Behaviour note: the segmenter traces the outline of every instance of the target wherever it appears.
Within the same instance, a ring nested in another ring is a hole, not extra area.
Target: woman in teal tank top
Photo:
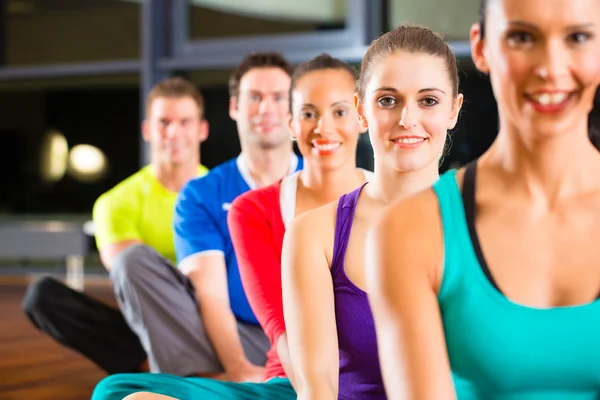
[[[464,169],[446,172],[432,188],[390,207],[370,233],[367,245],[367,284],[376,327],[382,372],[389,399],[600,399],[600,247],[595,242],[600,235],[600,154],[594,146],[598,132],[600,65],[600,3],[596,0],[482,0],[480,22],[471,28],[472,57],[479,71],[489,75],[498,104],[500,132],[488,151]]]

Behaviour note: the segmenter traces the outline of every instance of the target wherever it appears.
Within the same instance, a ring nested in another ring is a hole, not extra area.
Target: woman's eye
[[[530,34],[526,32],[522,31],[514,31],[508,33],[507,36],[508,41],[510,44],[517,45],[529,43],[533,41],[533,36]]]
[[[591,39],[592,35],[588,33],[582,32],[577,32],[570,35],[569,34],[568,40],[575,43],[579,44],[584,43],[590,39]]]
[[[436,99],[432,98],[426,98],[421,101],[422,103],[423,104],[428,107],[432,107],[438,104],[439,103]]]
[[[394,98],[390,97],[384,97],[380,99],[379,98],[378,103],[381,105],[385,107],[389,107],[394,105],[396,104],[396,100]]]

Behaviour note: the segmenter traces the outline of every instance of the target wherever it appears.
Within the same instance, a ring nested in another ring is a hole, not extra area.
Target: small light
[[[55,131],[50,131],[45,136],[42,144],[40,168],[40,173],[43,181],[50,183],[58,182],[63,178],[66,172],[68,161],[68,154],[69,150],[67,141],[62,133]]]
[[[85,144],[77,145],[72,148],[69,157],[69,173],[77,179],[86,182],[95,182],[102,178],[107,169],[107,160],[103,152],[99,149],[97,147]]]

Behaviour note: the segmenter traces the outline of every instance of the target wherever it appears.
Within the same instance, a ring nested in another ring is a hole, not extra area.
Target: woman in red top
[[[353,96],[356,89],[356,75],[354,69],[344,62],[323,54],[297,67],[293,76],[290,93],[290,129],[304,159],[304,169],[274,185],[250,191],[239,197],[233,202],[228,214],[228,223],[245,291],[251,306],[272,345],[266,366],[266,379],[288,376],[293,385],[293,374],[288,354],[282,303],[281,280],[281,251],[286,224],[297,215],[335,200],[341,195],[362,185],[370,177],[370,172],[356,168],[356,150],[358,137],[361,132],[353,102]]]

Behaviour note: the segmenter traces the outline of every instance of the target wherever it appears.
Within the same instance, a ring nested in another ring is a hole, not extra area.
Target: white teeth
[[[392,141],[402,143],[408,144],[412,144],[420,142],[426,140],[423,138],[399,138]]]
[[[322,151],[330,151],[335,149],[341,146],[341,144],[339,143],[331,143],[327,144],[314,144],[314,146],[317,150]]]
[[[562,103],[568,97],[567,93],[562,92],[560,93],[543,93],[536,95],[531,96],[534,100],[542,105],[553,105]]]

